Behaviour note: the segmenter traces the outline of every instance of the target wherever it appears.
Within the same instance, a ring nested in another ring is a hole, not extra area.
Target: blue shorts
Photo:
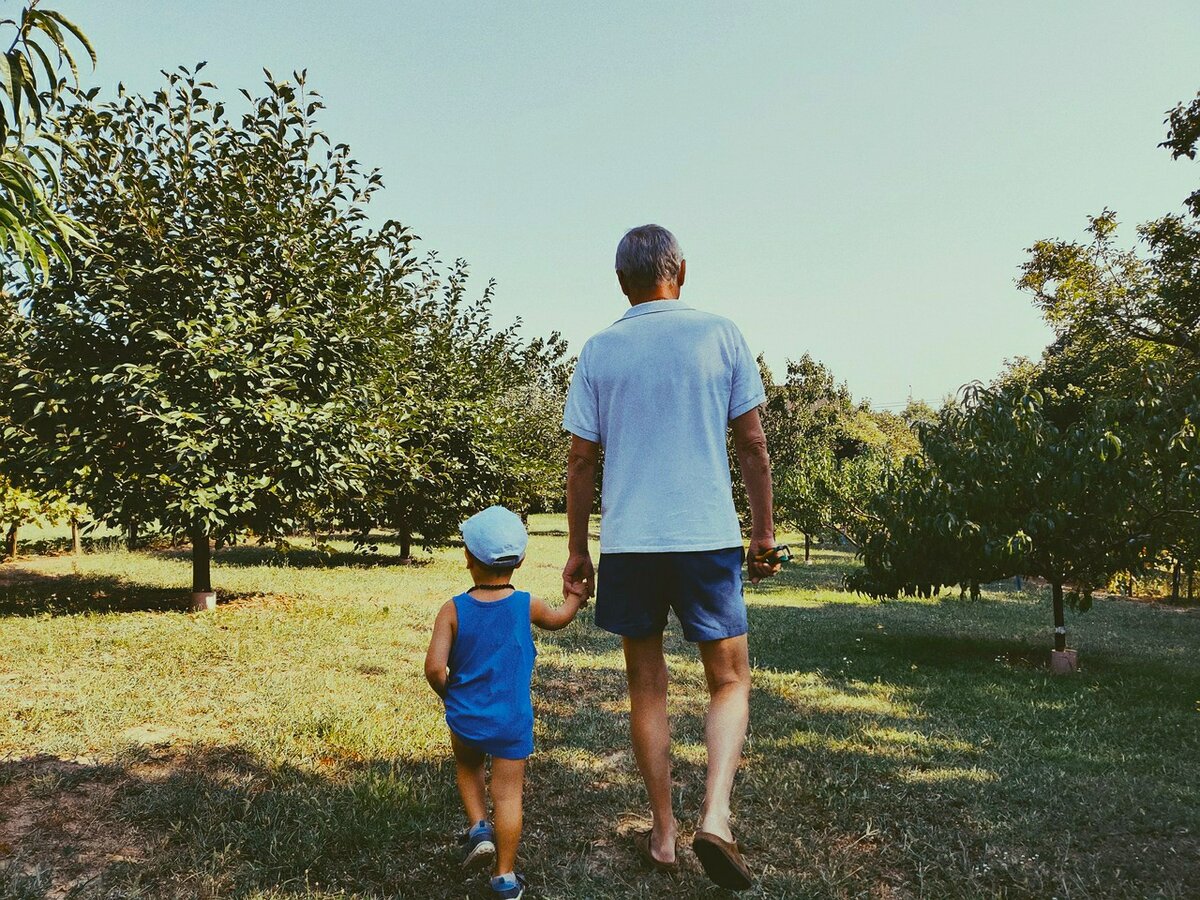
[[[483,754],[497,758],[509,760],[516,760],[525,759],[532,755],[534,748],[534,741],[532,728],[526,734],[514,735],[500,735],[478,740],[466,738],[452,727],[450,729],[462,744]]]
[[[708,551],[652,553],[602,553],[599,561],[595,607],[595,623],[606,631],[626,637],[639,638],[663,633],[670,608],[674,610],[688,642],[702,642],[740,636],[747,632],[747,616],[742,587],[743,546]]]

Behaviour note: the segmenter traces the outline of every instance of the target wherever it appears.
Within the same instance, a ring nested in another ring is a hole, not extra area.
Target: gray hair
[[[636,288],[649,288],[661,282],[674,282],[678,276],[683,254],[676,238],[669,230],[657,225],[649,224],[628,230],[618,245],[615,265],[616,271],[624,276],[627,284]]]

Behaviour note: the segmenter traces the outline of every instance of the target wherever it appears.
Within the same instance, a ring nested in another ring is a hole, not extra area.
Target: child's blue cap
[[[502,506],[494,505],[470,517],[460,525],[460,532],[468,550],[482,564],[496,568],[514,567],[522,561],[525,555],[528,539],[527,533],[521,519],[514,513]]]

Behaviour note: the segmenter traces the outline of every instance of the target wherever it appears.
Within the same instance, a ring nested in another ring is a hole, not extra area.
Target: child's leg
[[[493,757],[491,790],[494,807],[497,854],[495,864],[494,875],[513,873],[522,829],[523,808],[522,800],[525,760],[510,760]]]
[[[485,790],[485,755],[464,743],[451,731],[451,739],[456,765],[456,780],[465,811],[469,822],[469,827],[487,819],[487,810]]]

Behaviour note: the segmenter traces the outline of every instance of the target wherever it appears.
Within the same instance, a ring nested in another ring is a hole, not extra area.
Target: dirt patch
[[[169,727],[152,724],[147,724],[127,729],[120,734],[121,738],[129,743],[152,747],[169,745],[181,737],[181,733],[175,729]]]
[[[0,866],[13,875],[38,878],[48,900],[84,896],[101,888],[106,872],[116,865],[143,863],[149,854],[149,840],[117,815],[119,795],[134,777],[143,780],[165,778],[172,766],[168,758],[143,760],[136,770],[102,764],[88,758],[66,759],[49,756],[27,758],[0,760]]]
[[[295,609],[295,599],[285,595],[259,592],[240,594],[223,591],[218,591],[218,602],[221,607],[235,607],[240,610],[252,610],[267,609],[280,612],[290,612]]]

